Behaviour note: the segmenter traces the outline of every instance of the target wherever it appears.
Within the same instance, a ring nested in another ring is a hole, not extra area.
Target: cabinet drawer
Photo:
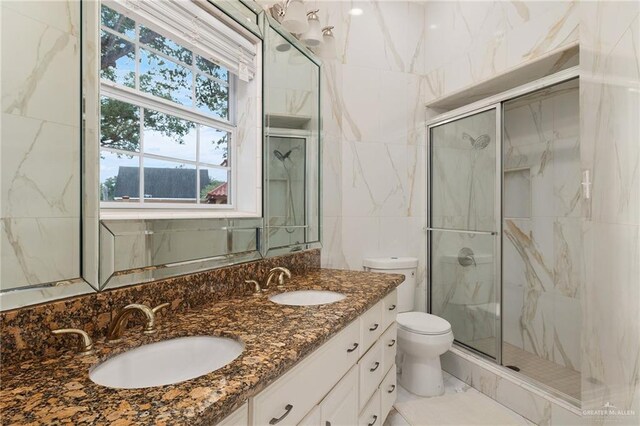
[[[257,395],[251,400],[253,416],[252,422],[256,425],[276,424],[281,425],[294,425],[301,421],[314,406],[318,404],[321,400],[357,360],[359,337],[359,321],[355,321],[343,330],[266,389]]]
[[[360,328],[361,326],[360,335],[361,345],[360,356],[362,356],[381,335],[384,330],[382,323],[382,301],[371,308],[360,317]]]
[[[383,306],[383,329],[387,328],[396,321],[397,311],[398,313],[397,302],[397,290],[395,290],[385,297],[382,302]]]
[[[219,423],[218,422],[218,426],[231,426],[248,425],[249,420],[248,417],[248,403],[243,404],[243,405],[228,416]]]
[[[397,344],[397,325],[394,323],[386,330],[380,339],[383,347],[383,362],[384,372],[388,371],[391,365],[395,364],[395,360]]]
[[[395,364],[393,364],[387,373],[382,382],[379,389],[380,393],[381,404],[381,417],[384,422],[391,409],[396,400],[397,394],[396,371]]]
[[[383,353],[382,342],[378,341],[360,360],[358,363],[359,373],[359,406],[361,410],[378,387],[385,373],[383,363]]]
[[[381,419],[380,400],[380,392],[378,389],[361,412],[358,421],[358,426],[381,426],[383,422],[383,419]]]
[[[320,424],[326,426],[348,426],[355,425],[358,420],[358,367],[354,365],[351,369],[331,391],[320,404],[321,418]]]

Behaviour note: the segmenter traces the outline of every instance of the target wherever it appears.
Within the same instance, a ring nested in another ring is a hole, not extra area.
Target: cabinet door
[[[354,366],[336,386],[332,390],[325,398],[320,405],[321,409],[321,426],[336,426],[343,425],[348,426],[355,425],[358,420],[358,367]]]
[[[279,426],[296,425],[312,410],[353,365],[357,358],[357,350],[359,338],[359,324],[357,319],[330,340],[303,360],[296,366],[264,390],[252,398],[252,425],[277,425]]]
[[[246,403],[235,411],[220,422],[217,426],[244,426],[248,425],[248,403]]]
[[[320,406],[316,405],[305,417],[305,418],[298,423],[298,426],[322,426],[321,419],[321,413]]]
[[[378,426],[382,425],[383,421],[381,417],[380,396],[380,390],[375,392],[375,393],[366,405],[360,414],[358,421],[358,426]]]

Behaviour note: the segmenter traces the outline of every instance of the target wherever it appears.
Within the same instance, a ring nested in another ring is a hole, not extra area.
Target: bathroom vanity
[[[312,269],[302,275],[296,275],[284,284],[260,293],[233,297],[170,315],[159,313],[156,334],[142,335],[140,327],[132,324],[120,341],[108,342],[96,340],[93,354],[82,355],[70,350],[59,356],[38,358],[4,365],[1,371],[0,409],[3,414],[3,422],[45,424],[66,421],[76,424],[124,423],[145,424],[164,422],[171,424],[223,424],[230,425],[299,424],[382,424],[395,399],[396,301],[395,288],[402,282],[402,275],[320,269]],[[236,359],[220,369],[196,378],[171,385],[134,389],[114,389],[98,385],[89,379],[89,370],[106,360],[140,346],[186,336],[216,336],[234,339],[244,343],[244,350]],[[268,299],[276,294],[297,290],[320,290],[340,293],[347,297],[333,303],[314,306],[289,306],[275,303]]]

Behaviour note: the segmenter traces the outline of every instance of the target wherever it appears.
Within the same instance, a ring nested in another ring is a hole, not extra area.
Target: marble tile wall
[[[638,424],[640,420],[640,172],[640,129],[638,122],[640,111],[640,3],[615,1],[580,4],[580,45],[581,77],[580,98],[581,120],[580,124],[582,168],[590,170],[592,175],[592,196],[586,208],[587,220],[583,231],[587,264],[586,278],[581,289],[583,330],[582,337],[582,373],[583,407],[587,409],[601,409],[606,402],[620,410],[632,410],[636,416],[614,414],[604,417],[592,416],[592,423],[619,423]]]
[[[335,25],[338,59],[324,62],[322,79],[323,151],[323,266],[361,270],[363,258],[382,256],[410,256],[419,258],[418,282],[424,284],[425,235],[424,231],[424,114],[422,89],[424,26],[424,3],[403,1],[306,1],[307,9],[320,8],[321,25]],[[424,305],[424,286],[417,293],[419,307]],[[348,13],[353,9],[361,9],[363,14],[355,15]]]
[[[0,275],[1,289],[6,289],[70,279],[80,276],[80,54],[79,39],[80,9],[78,0],[54,1],[3,1],[1,5],[2,35],[2,92],[1,171],[0,179],[2,187],[0,245],[2,268]]]
[[[430,1],[426,3],[425,14],[425,102],[429,101],[461,90],[526,63],[579,40],[579,1],[564,1]]]

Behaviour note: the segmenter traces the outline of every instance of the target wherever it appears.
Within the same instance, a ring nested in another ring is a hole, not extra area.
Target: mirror
[[[80,42],[80,2],[44,2],[2,1],[0,5],[2,20],[0,28],[2,41],[1,55],[2,117],[0,144],[1,217],[0,242],[0,287],[2,310],[93,290],[81,277],[80,251],[81,247],[81,132],[80,109],[81,105],[80,80],[81,67]],[[38,61],[48,57],[46,67]]]
[[[100,272],[101,289],[109,288],[177,275],[186,272],[191,273],[217,266],[232,264],[259,258],[259,234],[262,227],[262,219],[180,219],[178,220],[103,220],[100,224],[100,251],[101,255]]]
[[[319,184],[320,156],[319,86],[320,66],[299,42],[280,30],[278,24],[269,27],[265,40],[265,76],[264,83],[265,137],[264,163],[265,175],[265,246],[262,253],[269,255],[305,248],[319,240],[320,224]]]
[[[123,39],[129,36],[101,24],[101,3],[65,1],[57,2],[2,1],[2,35],[12,43],[3,43],[1,76],[3,91],[2,135],[0,149],[2,200],[0,229],[0,311],[67,297],[211,269],[320,245],[320,168],[319,63],[305,47],[253,3],[245,0],[203,1],[199,5],[220,18],[229,19],[265,43],[257,52],[257,76],[264,74],[264,80],[254,79],[256,95],[240,90],[236,109],[238,148],[230,154],[244,180],[262,191],[257,194],[238,190],[235,202],[245,214],[196,218],[182,212],[162,217],[146,217],[138,213],[117,220],[100,212],[100,199],[104,194],[100,176],[101,82],[101,30]],[[60,35],[65,42],[30,92],[26,89],[46,46],[52,46]],[[127,101],[115,88],[109,93],[121,101]],[[253,147],[243,142],[247,139],[263,140]],[[169,56],[175,53],[170,46],[163,46]],[[41,55],[25,55],[20,52],[41,52]],[[252,120],[249,111],[258,111]],[[121,61],[115,68],[129,64]],[[228,166],[216,163],[218,169]]]

